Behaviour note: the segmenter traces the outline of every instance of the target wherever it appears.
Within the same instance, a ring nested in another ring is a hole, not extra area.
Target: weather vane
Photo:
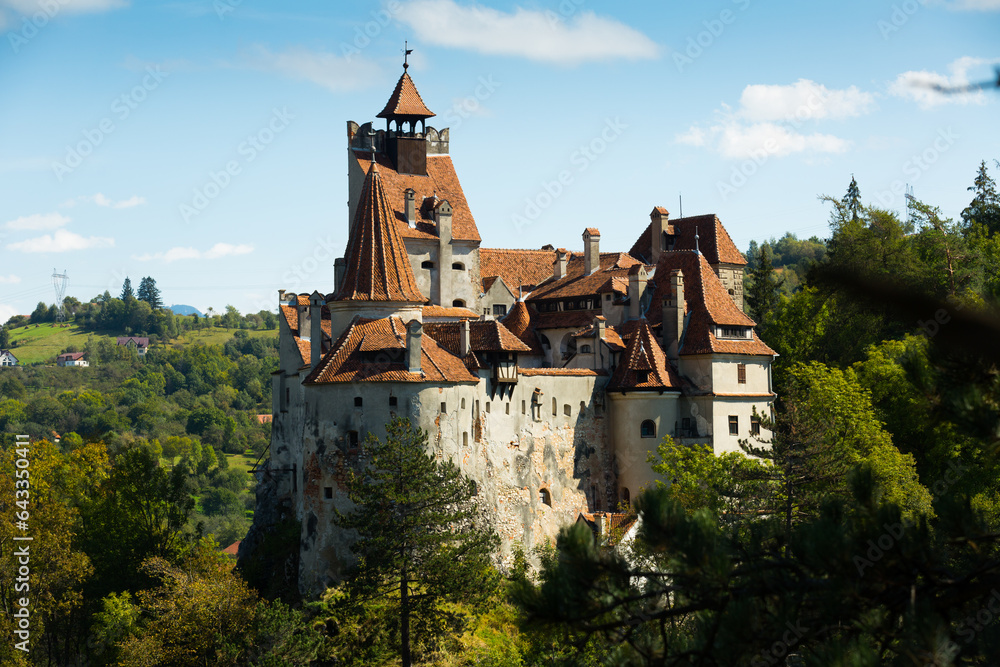
[[[404,41],[404,71],[408,69],[408,57],[413,51],[412,49],[408,49],[408,41]]]
[[[375,152],[376,154],[375,139],[377,134],[372,125],[370,127],[368,134],[370,141],[371,157],[371,161],[373,165],[376,163]]]

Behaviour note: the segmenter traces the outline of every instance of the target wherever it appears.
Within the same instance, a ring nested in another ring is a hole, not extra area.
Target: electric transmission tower
[[[52,276],[56,299],[55,304],[58,310],[57,317],[57,322],[62,322],[66,320],[63,304],[68,283],[68,276],[65,269],[63,273],[59,274],[55,268]]]

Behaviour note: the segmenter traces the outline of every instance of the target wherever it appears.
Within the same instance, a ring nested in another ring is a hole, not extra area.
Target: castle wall
[[[742,310],[744,309],[744,289],[743,285],[744,267],[739,265],[725,264],[720,263],[712,267],[736,305]]]
[[[656,452],[658,445],[664,436],[673,434],[678,415],[680,398],[678,393],[641,392],[618,393],[613,392],[609,394],[612,418],[612,435],[618,479],[619,499],[623,498],[626,488],[630,498],[634,499],[642,488],[652,485],[660,477],[653,472],[647,460],[648,454]],[[655,424],[655,430],[650,437],[642,437],[641,424],[648,419]]]

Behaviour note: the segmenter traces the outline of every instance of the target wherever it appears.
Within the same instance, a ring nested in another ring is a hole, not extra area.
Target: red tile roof
[[[532,319],[537,317],[538,313],[533,308],[522,301],[517,301],[505,317],[500,320],[506,328],[530,348],[532,354],[540,355],[544,352],[532,325]]]
[[[395,88],[383,110],[376,117],[381,118],[392,118],[398,116],[404,116],[426,118],[436,116],[427,108],[408,73],[404,72],[398,81]]]
[[[472,319],[478,319],[478,314],[466,308],[456,307],[446,307],[435,305],[431,305],[422,307],[422,315],[424,318],[433,317],[446,317]]]
[[[567,264],[566,276],[560,279],[546,282],[535,288],[528,298],[529,302],[547,299],[563,299],[599,295],[609,281],[615,277],[625,279],[626,286],[629,269],[638,268],[643,264],[626,253],[600,253],[600,269],[589,275],[585,275],[584,258],[583,254],[573,254]],[[609,292],[614,286],[614,282],[606,288]]]
[[[569,328],[577,329],[583,327],[592,322],[593,318],[598,311],[584,310],[566,311],[540,312],[532,316],[532,323],[535,329],[546,329]]]
[[[590,236],[593,237],[599,237],[600,235],[600,231],[596,228],[586,228],[585,230],[585,234]]]
[[[486,248],[480,248],[480,273],[484,278],[496,276],[501,277],[510,290],[516,294],[519,285],[528,290],[552,277],[556,254],[554,250],[533,250]]]
[[[73,360],[73,361],[81,359],[85,353],[83,352],[72,352],[70,353],[65,353],[58,355],[57,360],[67,361],[68,360]]]
[[[621,355],[608,386],[609,391],[655,390],[660,389],[680,390],[682,381],[668,361],[645,318],[626,322],[622,327],[622,334],[626,341],[626,349]],[[639,377],[640,372],[646,373],[645,380]]]
[[[715,215],[694,216],[669,220],[667,232],[675,235],[674,250],[695,250],[695,231],[699,235],[698,247],[710,264],[726,263],[743,266],[747,263],[721,223]],[[641,258],[645,261],[652,261],[651,245],[652,223],[649,223],[628,253],[634,257]],[[664,209],[660,214],[667,214]]]
[[[118,337],[116,342],[118,346],[126,346],[134,342],[139,347],[149,347],[149,337]]]
[[[604,341],[612,348],[618,350],[624,349],[626,346],[623,340],[613,326],[605,325],[605,336]],[[595,334],[593,324],[573,334],[573,337],[580,338],[594,338]]]
[[[558,377],[562,376],[571,377],[585,377],[606,375],[606,372],[602,370],[582,369],[576,368],[572,369],[566,368],[519,368],[519,375],[530,377],[533,376],[549,376]]]
[[[376,158],[390,210],[398,231],[403,238],[438,239],[438,233],[432,205],[435,194],[438,200],[446,199],[452,207],[452,239],[463,241],[481,241],[479,233],[450,156],[444,155],[428,155],[426,161],[427,175],[399,174],[385,154],[378,153]],[[416,205],[416,228],[410,228],[404,211],[405,193],[407,189],[414,189]],[[367,172],[371,163],[370,151],[354,150],[353,154],[360,167]]]
[[[408,372],[406,361],[406,326],[399,317],[372,319],[356,316],[318,365],[304,381],[311,384],[351,382],[478,382],[479,378],[471,374],[463,361],[443,348],[429,335],[421,336],[421,373]]]
[[[335,300],[426,302],[427,298],[420,292],[413,274],[407,252],[396,225],[383,188],[379,168],[372,164],[369,168],[351,229],[346,255],[346,269],[342,285],[335,295]]]

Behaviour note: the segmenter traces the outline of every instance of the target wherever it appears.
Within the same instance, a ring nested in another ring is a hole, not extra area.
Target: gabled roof
[[[395,88],[383,110],[376,117],[389,119],[399,116],[407,117],[426,118],[436,116],[427,108],[408,73],[404,71],[397,83]]]
[[[342,285],[335,295],[335,300],[418,302],[423,303],[428,300],[420,291],[414,278],[406,249],[397,229],[392,212],[387,201],[378,166],[370,164],[351,229],[346,255],[346,269]]]
[[[294,342],[298,349],[303,366],[309,365],[311,361],[311,341],[302,339],[299,325],[298,308],[281,304],[279,311],[289,328]],[[328,349],[328,345],[324,345],[332,338],[332,326],[329,308],[324,305],[321,310],[321,327],[323,334],[324,348]],[[302,305],[302,297],[298,296],[297,302]]]
[[[118,346],[126,346],[133,343],[139,347],[148,347],[149,343],[148,337],[117,337],[116,342]]]
[[[16,360],[17,359],[16,355],[14,355],[12,351],[8,349],[0,349],[0,356],[7,355],[8,355]]]
[[[85,352],[72,352],[68,353],[64,353],[57,356],[57,360],[64,360],[62,361],[71,360],[79,360],[84,356]]]
[[[443,348],[429,335],[421,336],[421,372],[409,372],[406,362],[406,327],[401,318],[395,317],[372,319],[356,316],[317,366],[306,379],[304,383],[315,384],[351,382],[478,382],[479,378],[470,373],[463,361]]]
[[[552,277],[556,254],[554,250],[535,250],[488,248],[480,248],[480,274],[484,278],[499,276],[514,294],[521,285],[527,290],[531,290],[537,285]]]
[[[566,276],[560,279],[548,281],[533,289],[528,301],[536,301],[546,299],[563,299],[597,295],[603,291],[611,291],[614,286],[614,281],[609,285],[609,279],[617,278],[624,279],[626,286],[629,270],[643,264],[626,253],[600,253],[600,269],[589,275],[585,275],[584,258],[583,254],[574,254],[568,259]]]
[[[722,264],[746,265],[746,260],[740,252],[715,214],[669,219],[667,231],[675,235],[675,244],[672,250],[695,250],[695,230],[699,236],[698,247],[711,265]],[[652,222],[650,222],[630,250],[629,254],[648,262],[652,262],[651,244]],[[663,215],[667,213],[661,207],[657,207]]]
[[[452,239],[460,241],[480,242],[481,238],[451,159],[449,155],[428,155],[426,162],[427,175],[399,174],[385,154],[378,153],[376,158],[392,219],[396,221],[397,232],[404,238],[438,239],[438,230],[433,215],[433,197],[448,201],[452,208]],[[409,227],[404,210],[405,194],[406,189],[414,189],[416,206],[416,228]],[[367,172],[372,164],[370,151],[354,150],[353,154],[361,169]]]
[[[531,352],[530,348],[502,324],[494,320],[470,322],[470,349],[475,352],[495,352],[499,351],[522,352]],[[460,333],[461,323],[453,322],[445,323],[429,323],[424,325],[424,330],[426,334],[431,336],[444,348],[453,354],[458,355],[460,348]]]
[[[681,390],[681,379],[666,360],[666,356],[656,339],[647,321],[642,318],[629,321],[622,325],[622,333],[626,343],[626,350],[620,354],[619,362],[608,385],[608,391],[660,390]],[[645,379],[640,378],[639,373],[645,373]]]

